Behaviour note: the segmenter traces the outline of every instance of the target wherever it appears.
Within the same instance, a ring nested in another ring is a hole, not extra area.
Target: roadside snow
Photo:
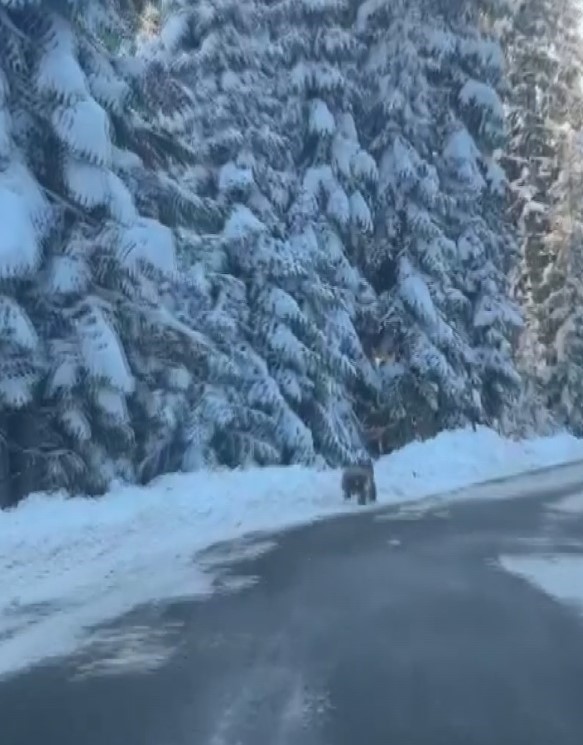
[[[571,515],[583,513],[583,494],[572,494],[560,500],[553,505],[552,508],[555,512],[564,513]]]
[[[583,615],[583,556],[570,554],[556,554],[549,556],[501,556],[499,562],[503,569],[526,580],[531,584],[556,600],[574,608]]]
[[[144,488],[119,485],[101,500],[68,499],[63,495],[34,495],[14,510],[0,514],[0,675],[26,667],[47,658],[69,654],[92,641],[96,624],[113,619],[143,603],[202,595],[212,591],[212,581],[205,567],[193,559],[198,552],[216,542],[233,539],[254,531],[270,531],[305,523],[331,515],[363,509],[341,499],[339,473],[300,467],[274,468],[169,475]],[[477,483],[583,459],[583,441],[564,434],[522,442],[505,440],[487,428],[443,433],[426,443],[415,442],[376,463],[379,504],[412,501],[465,488]]]

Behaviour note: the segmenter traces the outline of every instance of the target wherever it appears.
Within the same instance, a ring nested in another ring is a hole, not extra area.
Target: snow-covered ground
[[[54,656],[66,655],[95,639],[93,627],[147,602],[197,596],[211,591],[211,577],[196,557],[197,553],[217,542],[234,539],[250,532],[275,530],[362,508],[342,501],[339,472],[290,467],[173,475],[164,477],[146,488],[120,486],[100,500],[68,499],[63,495],[35,495],[11,512],[0,513],[0,675]],[[376,469],[379,504],[410,502],[441,493],[451,500],[469,493],[446,494],[481,482],[583,459],[583,442],[565,434],[522,442],[507,441],[486,428],[444,433],[426,443],[413,443],[378,462]]]

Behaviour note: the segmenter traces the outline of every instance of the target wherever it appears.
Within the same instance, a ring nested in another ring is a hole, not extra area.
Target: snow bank
[[[168,475],[146,488],[119,486],[101,500],[66,499],[64,495],[34,495],[13,511],[0,514],[0,674],[35,663],[48,657],[68,654],[91,640],[94,625],[114,618],[136,606],[151,601],[194,596],[211,591],[210,577],[194,559],[197,552],[219,541],[231,539],[253,531],[278,529],[361,508],[341,500],[339,472],[292,467]],[[583,441],[564,434],[522,442],[507,441],[486,428],[443,433],[425,443],[414,443],[382,459],[376,466],[379,503],[386,504],[409,501],[462,488],[491,479],[583,459]]]

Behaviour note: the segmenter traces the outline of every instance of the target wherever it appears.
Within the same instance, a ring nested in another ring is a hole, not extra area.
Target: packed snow
[[[228,541],[256,531],[273,531],[342,513],[366,509],[341,499],[339,472],[297,466],[168,475],[145,488],[118,485],[103,499],[67,498],[63,495],[34,495],[14,510],[0,514],[0,675],[26,667],[47,658],[69,654],[95,639],[97,624],[111,620],[137,606],[156,601],[202,596],[212,591],[212,578],[204,564],[196,559],[197,553],[220,541]],[[487,428],[446,432],[424,443],[416,441],[376,463],[379,507],[439,495],[451,499],[473,494],[462,490],[472,485],[537,469],[583,459],[583,441],[566,434],[520,442],[506,440]],[[499,495],[508,495],[508,489],[500,489]]]
[[[548,556],[504,556],[499,558],[500,565],[507,571],[527,581],[533,586],[555,599],[573,608],[583,615],[583,556],[570,554],[555,554]]]
[[[516,555],[504,555],[499,558],[499,565],[508,572],[524,580],[553,599],[568,606],[583,616],[583,541],[574,536],[560,541],[561,551],[556,550],[555,530],[550,530],[537,547],[536,553]],[[568,495],[548,506],[548,519],[551,527],[556,519],[576,520],[583,517],[583,493],[579,491]]]
[[[569,515],[583,515],[583,494],[572,494],[560,500],[553,505],[553,510],[559,513],[563,513]]]

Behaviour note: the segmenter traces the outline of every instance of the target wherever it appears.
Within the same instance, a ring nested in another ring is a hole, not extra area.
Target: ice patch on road
[[[114,676],[123,674],[152,672],[165,664],[176,648],[176,638],[182,628],[182,624],[175,624],[171,627],[153,628],[147,625],[137,625],[109,630],[103,630],[93,635],[91,643],[87,647],[86,659],[80,661],[76,668],[74,679],[80,680],[92,677]]]
[[[209,569],[198,564],[197,554],[215,543],[233,540],[254,531],[273,531],[342,513],[362,510],[353,503],[344,503],[340,495],[340,472],[295,466],[168,475],[145,487],[116,485],[106,497],[96,500],[44,494],[33,495],[14,510],[0,514],[0,676],[52,657],[66,655],[89,643],[96,625],[113,619],[139,605],[151,602],[208,594],[215,589]],[[412,501],[465,488],[482,481],[515,475],[534,469],[583,459],[583,441],[566,434],[520,442],[506,440],[487,428],[445,432],[426,442],[415,442],[376,462],[379,506]],[[500,496],[508,495],[508,485],[499,487]],[[494,493],[489,486],[483,496]]]
[[[214,569],[224,564],[238,563],[248,561],[252,561],[275,549],[278,544],[272,540],[251,540],[247,538],[243,538],[211,546],[210,548],[203,552],[199,553],[198,560],[198,565],[207,568]]]
[[[501,556],[498,563],[507,571],[526,580],[534,586],[553,598],[576,609],[583,615],[583,555],[563,554],[557,554],[549,556]]]

